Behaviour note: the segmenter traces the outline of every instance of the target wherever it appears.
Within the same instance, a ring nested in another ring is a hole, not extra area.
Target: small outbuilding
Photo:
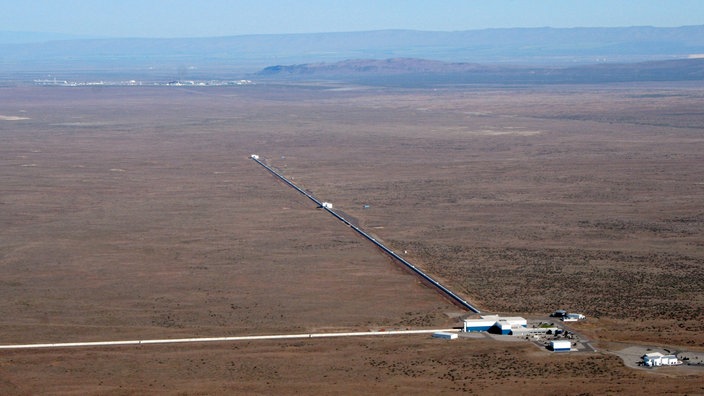
[[[567,352],[571,351],[571,341],[567,340],[554,340],[550,342],[550,349],[554,351],[555,352]]]
[[[451,340],[459,338],[457,333],[441,332],[434,332],[432,336],[433,338],[446,339]]]

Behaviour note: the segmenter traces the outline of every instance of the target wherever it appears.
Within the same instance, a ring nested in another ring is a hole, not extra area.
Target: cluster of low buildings
[[[484,315],[479,318],[468,318],[463,321],[463,332],[487,332],[496,334],[522,336],[534,334],[554,334],[561,330],[553,326],[528,328],[526,319],[522,317],[504,317],[497,315]],[[576,313],[568,313],[563,310],[559,310],[550,315],[553,317],[557,317],[566,322],[584,320],[587,318],[582,314]]]
[[[546,348],[555,352],[566,352],[579,350],[579,343],[574,341],[571,333],[551,324],[541,322],[537,326],[528,327],[528,322],[525,318],[515,316],[483,315],[478,318],[467,318],[463,319],[462,333],[484,332],[493,334],[532,338],[543,341]],[[684,364],[673,354],[665,354],[658,352],[652,352],[642,356],[642,366],[649,367],[673,366]],[[577,313],[569,313],[563,310],[558,310],[549,316],[558,318],[565,322],[586,320],[585,316]],[[440,338],[453,339],[457,338],[457,334],[443,333],[436,333],[433,337]]]
[[[504,317],[497,315],[483,315],[478,318],[466,318],[463,322],[463,332],[486,332],[494,334],[507,335],[521,337],[525,337],[532,336],[540,338],[542,336],[563,334],[563,330],[552,325],[548,325],[535,327],[529,327],[526,319],[522,317]],[[561,340],[558,339],[550,341],[549,348],[556,352],[564,352],[572,350],[572,342],[569,340]]]
[[[484,315],[479,318],[468,318],[463,321],[463,332],[486,332],[495,334],[519,336],[540,335],[556,335],[561,333],[562,329],[551,325],[547,325],[538,327],[528,327],[526,318],[520,317],[502,317],[498,315]]]
[[[482,315],[477,318],[467,318],[463,320],[462,332],[468,333],[483,332],[500,335],[505,335],[529,338],[532,335],[534,339],[543,340],[545,347],[555,352],[566,352],[579,350],[579,343],[574,341],[571,333],[548,323],[541,323],[537,326],[528,327],[528,322],[525,318],[516,316]],[[651,352],[642,356],[642,365],[648,367],[674,366],[684,364],[673,354],[665,354],[658,352]],[[586,316],[576,313],[569,313],[563,310],[558,310],[549,316],[558,318],[565,322],[586,320]],[[456,339],[459,335],[455,333],[436,332],[432,337],[447,339]]]

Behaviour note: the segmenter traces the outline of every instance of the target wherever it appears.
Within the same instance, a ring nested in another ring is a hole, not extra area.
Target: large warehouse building
[[[513,333],[512,330],[515,329],[525,328],[527,325],[527,320],[521,317],[501,317],[498,315],[484,315],[477,319],[464,319],[463,330],[465,332],[488,332],[500,334],[509,335]]]

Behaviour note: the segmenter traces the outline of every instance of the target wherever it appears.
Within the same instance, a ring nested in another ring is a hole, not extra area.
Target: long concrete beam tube
[[[419,276],[455,303],[475,313],[480,313],[479,309],[465,300],[417,267],[400,256],[392,250],[352,223],[336,212],[331,208],[323,206],[323,203],[311,194],[304,190],[269,166],[260,160],[258,155],[252,155],[251,158],[266,169],[275,176],[296,190],[310,199],[323,209],[350,227],[358,233],[381,249],[390,256]]]

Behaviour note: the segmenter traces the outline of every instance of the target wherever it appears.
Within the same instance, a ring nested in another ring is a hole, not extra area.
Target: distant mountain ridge
[[[685,58],[692,54],[704,54],[704,25],[670,28],[646,27],[604,28],[526,28],[474,30],[451,32],[436,32],[405,30],[384,30],[363,32],[240,36],[204,38],[162,39],[138,38],[108,39],[76,39],[38,42],[0,43],[0,71],[17,75],[67,75],[111,73],[136,79],[142,75],[160,75],[191,78],[224,77],[255,71],[270,65],[302,64],[360,59],[416,58],[448,62],[539,65],[591,64],[597,62],[633,62]]]
[[[61,34],[57,33],[37,32],[9,31],[0,31],[0,44],[18,44],[39,43],[62,40],[69,40],[90,39],[96,37],[92,37],[77,35]]]
[[[421,59],[404,58],[381,59],[360,59],[348,60],[332,63],[323,63],[269,66],[259,71],[256,76],[266,79],[302,81],[319,80],[330,80],[374,85],[415,87],[454,84],[473,84],[480,83],[503,84],[600,83],[619,82],[666,81],[691,81],[704,80],[704,59],[686,59],[614,64],[597,64],[577,66],[527,66],[466,63],[455,63]]]

